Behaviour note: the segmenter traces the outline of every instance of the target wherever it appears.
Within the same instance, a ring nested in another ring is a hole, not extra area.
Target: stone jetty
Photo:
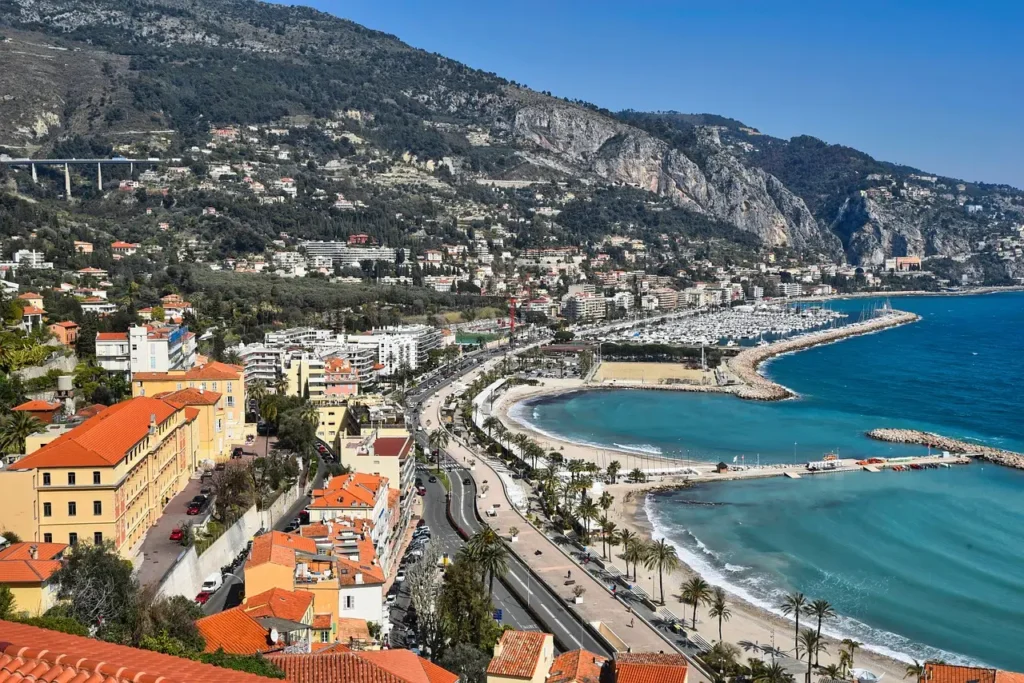
[[[1024,469],[1024,454],[990,447],[963,441],[928,432],[906,429],[877,429],[867,432],[868,437],[885,442],[928,446],[934,449],[956,454],[966,454],[1001,465],[1018,469]]]
[[[917,321],[920,317],[913,313],[893,310],[866,321],[811,333],[765,345],[746,349],[727,361],[727,368],[744,383],[733,391],[738,397],[751,400],[776,401],[790,398],[796,395],[787,388],[768,379],[757,372],[758,366],[769,358],[822,344],[829,343],[849,337],[868,333]]]

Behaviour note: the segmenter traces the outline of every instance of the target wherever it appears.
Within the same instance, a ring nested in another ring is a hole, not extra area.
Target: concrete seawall
[[[934,449],[956,454],[971,454],[978,458],[1008,467],[1019,469],[1024,469],[1024,454],[990,447],[946,437],[935,433],[906,429],[875,429],[866,433],[868,437],[884,442],[921,445],[930,447]]]

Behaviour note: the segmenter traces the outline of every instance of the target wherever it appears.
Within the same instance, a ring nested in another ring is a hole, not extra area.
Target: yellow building
[[[359,426],[351,422],[347,402],[327,400],[317,403],[318,417],[317,437],[328,444],[334,445],[339,435],[345,436],[350,430],[350,426],[355,429]]]
[[[299,397],[307,397],[314,402],[326,397],[326,386],[324,361],[307,353],[302,353],[285,359],[284,378],[287,383],[286,391],[287,395]]]
[[[133,396],[154,396],[192,389],[201,392],[212,392],[219,395],[211,415],[210,431],[205,435],[206,456],[215,461],[225,459],[233,446],[243,445],[248,432],[245,420],[245,410],[247,398],[243,367],[217,362],[210,362],[187,370],[134,373],[131,384]],[[187,403],[198,409],[204,402]]]
[[[178,391],[156,394],[155,397],[182,409],[186,408],[195,415],[196,455],[198,463],[208,460],[216,462],[229,459],[230,444],[226,439],[227,433],[224,426],[226,420],[223,407],[223,395],[217,392],[191,388],[186,388]]]
[[[412,437],[404,427],[391,428],[387,427],[374,430],[362,436],[350,437],[342,435],[334,440],[334,449],[338,455],[340,464],[347,467],[353,472],[387,477],[390,488],[397,490],[404,496],[412,495],[412,487],[415,477],[415,456]]]
[[[25,540],[46,543],[111,542],[122,555],[130,558],[167,503],[185,487],[197,465],[193,411],[152,397],[138,397],[113,405],[18,461],[0,474],[0,497],[4,502],[4,526]]]
[[[25,612],[32,616],[41,615],[56,603],[56,585],[51,581],[53,574],[61,567],[61,559],[68,546],[64,544],[41,544],[22,542],[7,546],[0,551],[0,584],[6,585],[11,589],[14,599],[13,611],[16,613]]]

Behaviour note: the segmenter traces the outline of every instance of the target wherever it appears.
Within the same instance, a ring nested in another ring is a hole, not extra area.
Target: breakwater
[[[1005,466],[1017,469],[1024,469],[1024,454],[963,441],[929,432],[907,429],[875,429],[867,432],[867,436],[873,439],[890,443],[913,444],[927,446],[935,449],[957,454],[969,454],[981,459]]]
[[[728,369],[741,380],[742,385],[732,390],[738,397],[751,400],[772,401],[784,400],[796,396],[791,390],[761,375],[757,370],[759,365],[770,358],[823,344],[834,342],[848,337],[865,334],[917,321],[920,317],[916,314],[900,311],[893,311],[870,320],[841,327],[812,333],[762,346],[746,349],[726,362]]]

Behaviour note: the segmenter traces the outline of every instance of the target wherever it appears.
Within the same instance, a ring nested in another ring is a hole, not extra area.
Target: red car
[[[174,541],[181,541],[184,536],[184,531],[180,528],[176,528],[172,530],[170,535],[169,540]]]
[[[205,591],[198,593],[195,598],[195,602],[200,605],[204,605],[208,601],[211,596],[210,592]]]
[[[421,496],[425,496],[426,492],[426,489],[422,487],[417,488],[417,494]]]
[[[191,503],[188,507],[186,511],[188,515],[196,515],[200,514],[201,510],[201,505],[197,503]]]

